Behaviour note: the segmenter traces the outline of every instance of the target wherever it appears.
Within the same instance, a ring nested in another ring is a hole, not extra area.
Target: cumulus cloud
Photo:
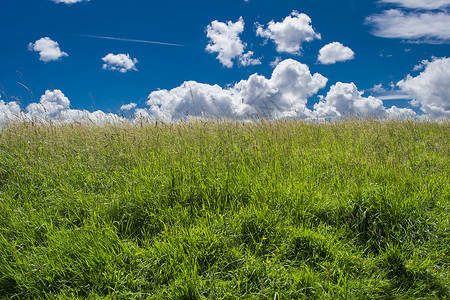
[[[70,106],[70,102],[68,98],[59,90],[55,90],[53,91],[47,90],[44,95],[41,96],[39,103],[31,103],[27,108],[28,113],[32,116],[44,118],[55,119],[60,115],[62,111],[68,110]]]
[[[210,53],[218,53],[217,59],[221,62],[223,66],[230,68],[233,66],[233,59],[243,54],[245,46],[239,37],[239,35],[244,31],[244,22],[241,16],[237,22],[228,21],[227,23],[217,21],[217,20],[211,22],[211,24],[207,26],[207,37],[209,38],[209,42],[205,49]]]
[[[36,119],[40,120],[64,123],[77,122],[84,122],[101,123],[110,122],[110,123],[119,121],[120,119],[117,115],[108,113],[108,114],[101,111],[90,112],[85,110],[70,109],[70,100],[64,95],[62,91],[56,89],[52,91],[48,90],[41,97],[39,103],[32,103],[26,107],[26,113],[21,116],[25,119]]]
[[[372,26],[372,33],[376,36],[388,38],[399,38],[416,42],[431,43],[448,43],[450,40],[450,15],[445,12],[424,12],[420,13],[414,12],[407,12],[397,9],[391,9],[382,12],[382,13],[372,15],[366,18],[365,23]]]
[[[450,0],[380,0],[380,2],[385,3],[395,4],[406,8],[415,9],[435,9],[444,8],[448,6],[450,6]]]
[[[365,117],[396,118],[410,118],[416,115],[413,110],[406,108],[398,108],[394,106],[388,109],[384,108],[383,101],[372,96],[366,97],[361,96],[364,93],[359,91],[354,83],[346,83],[338,82],[332,86],[324,99],[314,105],[314,112],[317,117],[332,119],[351,116]]]
[[[438,117],[443,116],[450,117],[450,58],[437,58],[430,62],[422,62],[425,66],[425,70],[415,77],[409,75],[404,79],[398,82],[397,84],[402,90],[410,95],[414,99],[413,104],[420,105],[422,111],[433,117]]]
[[[306,108],[307,99],[326,85],[327,79],[318,73],[311,75],[308,66],[291,59],[281,61],[274,70],[270,79],[257,74],[251,75],[247,80],[243,80],[230,87],[224,88],[217,85],[204,84],[193,81],[184,82],[182,85],[171,90],[160,90],[152,92],[149,96],[147,101],[148,109],[137,111],[142,116],[148,116],[155,119],[169,120],[190,117],[205,117],[212,116],[245,118],[259,116],[264,116],[270,118],[277,118],[292,117],[307,118],[312,116],[312,112]]]
[[[138,61],[136,58],[131,58],[129,54],[119,54],[115,55],[111,53],[109,53],[109,54],[102,58],[102,60],[106,63],[101,67],[106,70],[117,70],[121,72],[121,73],[125,73],[131,70],[137,71],[136,67],[135,66]]]
[[[128,111],[135,109],[137,105],[136,103],[130,103],[128,104],[123,105],[119,108],[121,109],[119,110]]]
[[[85,1],[88,2],[86,1],[91,1],[89,0],[51,0],[56,3],[72,4]]]
[[[211,117],[238,118],[245,120],[260,117],[271,119],[288,118],[295,118],[307,120],[328,119],[334,119],[345,116],[372,116],[388,118],[413,118],[417,115],[412,109],[393,106],[386,110],[381,100],[371,96],[365,98],[353,83],[343,83],[339,82],[332,86],[326,96],[310,110],[306,106],[307,100],[326,85],[328,79],[317,73],[312,75],[307,66],[289,58],[279,63],[269,79],[255,73],[246,80],[242,80],[235,85],[224,88],[217,85],[210,85],[189,81],[171,90],[160,90],[152,92],[149,96],[147,102],[148,108],[137,108],[137,104],[133,103],[121,106],[122,110],[134,110],[134,118],[130,120],[114,114],[97,111],[91,112],[84,110],[71,109],[69,99],[59,90],[47,91],[41,97],[39,103],[32,103],[23,111],[17,102],[5,102],[0,99],[0,124],[15,121],[38,120],[42,122],[52,122],[58,124],[77,122],[97,124],[147,120],[155,120],[172,121],[180,119],[206,118]],[[430,114],[426,117],[441,117],[443,114]],[[440,110],[436,105],[430,109]]]
[[[43,37],[35,42],[33,45],[33,43],[29,43],[28,48],[28,50],[33,51],[39,52],[40,58],[40,60],[46,62],[59,60],[61,58],[69,55],[66,53],[61,51],[58,43],[52,40],[48,37]]]
[[[315,39],[321,39],[320,33],[316,33],[311,24],[311,20],[309,16],[305,14],[294,11],[281,22],[274,22],[273,20],[268,23],[266,29],[260,24],[256,24],[257,28],[256,35],[272,40],[276,45],[276,50],[279,52],[284,52],[297,55],[301,54],[302,47],[302,43],[311,41]]]
[[[110,113],[106,113],[100,110],[94,111],[95,112],[90,112],[86,110],[78,110],[70,109],[61,112],[60,117],[56,121],[63,123],[71,123],[75,122],[86,123],[102,124],[107,123],[117,123],[124,120],[117,115]]]
[[[394,105],[394,106],[390,107],[392,108],[386,109],[386,116],[387,118],[396,119],[411,119],[416,117],[416,113],[411,109],[407,108],[399,108]]]
[[[332,64],[353,59],[355,54],[350,48],[345,46],[338,42],[333,42],[322,47],[319,51],[318,61],[323,64]]]
[[[206,47],[206,51],[210,53],[218,53],[217,59],[221,62],[222,65],[228,68],[232,68],[234,64],[233,60],[238,58],[239,65],[244,66],[256,65],[261,63],[259,58],[252,58],[254,53],[250,51],[244,54],[244,49],[246,48],[246,44],[242,42],[239,36],[243,31],[245,23],[241,16],[237,22],[228,21],[227,23],[216,21],[218,20],[213,21],[207,26],[206,30],[209,41],[208,45]]]
[[[36,120],[42,122],[52,122],[57,124],[78,122],[83,123],[92,123],[96,124],[109,123],[115,123],[125,120],[117,115],[100,111],[91,112],[84,110],[71,109],[69,99],[59,90],[56,89],[52,91],[48,90],[40,97],[40,101],[37,103],[30,103],[24,111],[17,102],[13,101],[7,103],[0,99],[0,124],[15,121],[25,121]]]
[[[3,123],[10,121],[14,121],[18,119],[20,119],[21,114],[21,110],[20,105],[16,102],[5,102],[2,100],[0,100],[0,124]]]
[[[354,83],[346,83],[338,82],[331,87],[324,100],[314,105],[314,108],[318,116],[323,117],[361,116],[383,116],[385,109],[381,100],[371,96],[367,97],[363,97],[361,92],[359,91]]]

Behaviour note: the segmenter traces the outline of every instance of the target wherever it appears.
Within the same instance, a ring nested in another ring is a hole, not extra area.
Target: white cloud
[[[58,3],[72,4],[85,1],[91,1],[89,0],[52,0],[53,2]]]
[[[220,22],[216,20],[211,22],[211,24],[206,27],[206,35],[209,39],[209,43],[206,47],[206,51],[210,53],[218,53],[217,58],[223,66],[230,68],[234,66],[232,60],[233,59],[243,54],[245,46],[239,37],[239,36],[244,30],[244,21],[241,16],[238,21],[234,23],[230,21],[226,23]]]
[[[318,103],[314,105],[314,114],[320,118],[334,119],[342,117],[354,116],[361,117],[396,118],[395,119],[413,118],[417,115],[412,109],[406,108],[400,108],[393,106],[387,110],[382,101],[379,97],[368,96],[370,97],[363,97],[363,92],[359,91],[354,83],[346,83],[338,82],[331,87],[325,98]],[[370,90],[381,92],[387,91],[380,84],[375,86]]]
[[[149,96],[147,103],[150,107],[146,113],[156,119],[169,120],[181,118],[188,116],[198,117],[213,116],[225,116],[233,114],[233,109],[238,105],[235,100],[234,95],[228,90],[223,90],[220,86],[204,84],[193,81],[183,82],[182,85],[171,90],[160,90],[152,92]],[[143,116],[145,111],[139,111]]]
[[[257,28],[256,35],[270,39],[276,44],[276,48],[278,52],[283,52],[300,55],[303,42],[309,42],[315,39],[319,39],[321,38],[320,34],[316,33],[311,24],[311,20],[309,16],[305,14],[294,11],[281,22],[270,21],[267,25],[267,29],[264,29],[261,24],[257,24]]]
[[[189,81],[171,90],[160,90],[152,92],[148,98],[146,109],[139,108],[133,103],[123,106],[122,109],[134,109],[136,119],[160,119],[168,121],[181,118],[224,117],[248,119],[252,117],[263,116],[269,118],[280,118],[293,117],[307,119],[313,116],[311,111],[306,108],[307,99],[326,85],[327,79],[318,73],[311,74],[308,66],[291,59],[287,59],[279,63],[269,79],[261,75],[253,74],[246,80],[242,80],[235,85],[224,88],[217,85],[210,85]],[[91,122],[95,123],[110,122],[116,122],[124,120],[115,114],[107,114],[101,111],[91,112],[80,110],[71,109],[69,99],[59,90],[47,91],[41,97],[39,103],[30,103],[21,117],[25,120],[35,119],[60,123],[73,122]],[[10,119],[20,114],[20,107],[16,102],[8,103],[0,102],[0,119]]]
[[[123,105],[120,108],[120,110],[129,111],[135,109],[137,105],[136,103],[131,103]]]
[[[18,103],[13,101],[7,103],[0,99],[0,124],[15,121],[24,121],[37,120],[44,123],[48,122],[52,122],[57,124],[77,122],[84,123],[93,123],[97,124],[106,123],[115,123],[125,120],[116,115],[100,111],[88,112],[90,111],[82,110],[70,109],[70,100],[58,89],[52,91],[48,90],[41,97],[39,103],[32,103],[27,106],[25,111],[23,111]]]
[[[376,98],[380,99],[381,100],[402,100],[411,99],[411,98],[408,94],[396,92],[392,92],[394,93],[387,93],[376,96]]]
[[[311,111],[306,108],[307,99],[326,85],[327,79],[318,73],[311,75],[308,66],[291,59],[281,61],[274,70],[270,79],[256,74],[251,75],[247,80],[243,80],[228,88],[223,88],[217,85],[204,84],[193,81],[185,82],[180,86],[170,90],[161,90],[152,92],[149,96],[147,103],[150,107],[145,110],[138,110],[140,116],[150,116],[155,119],[169,120],[188,117],[206,117],[210,116],[246,118],[260,115],[270,118],[294,117],[307,118],[312,116]]]
[[[405,12],[398,9],[391,9],[382,12],[382,13],[372,15],[366,18],[366,24],[372,26],[372,34],[380,37],[391,38],[400,38],[416,42],[431,43],[448,43],[450,40],[450,15],[444,12],[425,12],[421,13],[411,12]]]
[[[386,116],[387,118],[398,119],[411,119],[416,117],[416,113],[411,109],[407,108],[399,108],[395,106],[390,107],[392,108],[386,109]]]
[[[59,90],[55,90],[53,91],[47,90],[44,95],[41,96],[39,103],[31,103],[27,108],[28,113],[32,116],[43,118],[55,119],[59,116],[62,111],[68,110],[70,106],[70,102],[68,98]]]
[[[422,60],[421,63],[418,64],[414,66],[413,71],[420,71],[424,69],[426,64],[428,61],[426,60]]]
[[[323,64],[332,64],[353,59],[355,54],[350,48],[345,46],[338,42],[333,42],[322,47],[319,51],[318,61]]]
[[[275,68],[282,60],[283,59],[279,56],[275,57],[274,61],[270,62],[270,66],[273,68]]]
[[[361,92],[359,91],[354,83],[346,83],[338,82],[332,86],[324,99],[318,103],[314,105],[314,113],[320,118],[335,118],[352,116],[365,117],[393,117],[397,118],[402,117],[410,117],[416,114],[410,109],[404,109],[393,107],[391,109],[387,109],[383,106],[383,102],[379,99],[372,96],[367,97],[363,97]]]
[[[117,70],[121,72],[121,73],[125,73],[128,71],[132,70],[137,71],[135,64],[139,61],[135,58],[131,59],[131,58],[129,54],[119,54],[115,55],[111,53],[109,53],[109,54],[102,58],[102,60],[106,63],[101,67],[106,70]]]
[[[91,112],[84,110],[80,110],[70,109],[70,100],[59,90],[56,89],[52,91],[48,90],[41,97],[39,103],[32,103],[26,107],[27,113],[22,115],[22,118],[26,120],[33,119],[37,119],[43,121],[48,121],[60,123],[83,122],[88,122],[98,124],[107,122],[112,123],[120,121],[120,119],[117,115],[100,111]]]
[[[415,99],[414,103],[421,105],[421,110],[433,117],[445,116],[450,118],[450,58],[439,58],[429,62],[422,61],[422,64],[426,63],[425,70],[415,77],[409,75],[404,79],[398,82],[397,85],[405,92]]]
[[[0,124],[11,121],[14,121],[20,119],[21,111],[20,105],[16,102],[5,102],[2,100],[0,100]]]
[[[307,99],[317,93],[319,89],[324,88],[328,80],[320,74],[316,73],[312,76],[307,65],[303,64],[291,59],[287,59],[279,63],[274,70],[270,79],[254,74],[247,80],[243,80],[235,85],[234,90],[239,93],[239,98],[244,99],[244,103],[248,105],[247,110],[251,115],[256,113],[276,118],[283,117],[292,117],[307,118],[311,116],[310,110],[306,108]]]
[[[435,9],[444,8],[448,6],[450,6],[450,0],[380,0],[380,2],[385,3],[389,3],[398,5],[406,8],[415,9]]]
[[[206,51],[210,53],[218,53],[217,59],[221,62],[222,65],[228,68],[232,68],[234,64],[233,60],[237,59],[240,66],[244,67],[249,66],[257,65],[261,64],[261,58],[252,58],[255,52],[249,51],[244,54],[244,50],[247,45],[243,43],[239,36],[243,32],[245,24],[241,16],[238,21],[234,23],[230,21],[226,23],[217,21],[218,20],[213,21],[206,27],[207,36],[209,39],[209,43],[206,47]]]
[[[110,113],[106,113],[100,110],[94,111],[95,112],[90,112],[86,110],[78,110],[71,109],[62,111],[58,119],[54,120],[62,123],[71,123],[75,122],[86,123],[102,124],[107,123],[117,123],[125,120],[124,119],[115,114]]]
[[[46,62],[59,60],[61,58],[69,55],[66,53],[61,51],[58,43],[52,40],[48,37],[43,37],[35,42],[33,45],[33,43],[29,43],[28,48],[28,50],[33,51],[39,52],[40,58],[40,60]]]
[[[370,89],[371,91],[376,92],[384,92],[386,91],[381,82],[380,84],[374,85],[374,87]]]
[[[261,58],[252,58],[252,57],[254,53],[253,51],[248,51],[248,52],[244,54],[239,57],[239,64],[244,67],[249,66],[257,65],[261,64]]]
[[[217,20],[211,22],[206,29],[209,40],[209,44],[206,46],[206,50],[210,53],[218,53],[217,59],[221,62],[223,66],[230,68],[234,65],[232,60],[242,55],[246,46],[238,36],[244,31],[244,22],[241,16],[238,21],[234,23],[230,21],[226,23],[217,21]]]
[[[389,100],[410,100],[411,98],[410,96],[399,89],[395,84],[391,82],[389,85],[389,88],[384,88],[382,84],[374,85],[374,87],[366,90],[364,91],[370,92],[372,96],[384,101]]]

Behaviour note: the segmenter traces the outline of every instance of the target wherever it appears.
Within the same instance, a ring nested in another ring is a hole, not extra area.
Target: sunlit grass
[[[175,124],[153,123],[94,126],[81,124],[39,125],[28,122],[0,127],[0,297],[18,299],[30,298],[178,299],[442,299],[449,297],[450,193],[450,127],[448,122],[349,120],[335,123],[315,124],[292,121],[260,121],[253,123],[225,121],[194,121]]]

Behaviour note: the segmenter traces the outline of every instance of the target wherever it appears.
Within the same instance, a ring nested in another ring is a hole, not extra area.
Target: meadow
[[[253,123],[221,120],[188,122],[93,125],[86,124],[46,125],[33,122],[19,122],[0,127],[0,299],[450,299],[450,122],[374,120],[351,119],[332,123],[306,123],[298,121],[258,121]]]

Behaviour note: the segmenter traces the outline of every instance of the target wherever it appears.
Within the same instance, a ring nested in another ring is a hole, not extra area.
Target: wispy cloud
[[[185,46],[181,44],[170,43],[155,41],[144,40],[134,39],[123,38],[111,37],[102,36],[90,35],[76,35],[74,36],[93,38],[99,39],[114,40],[128,42],[136,42],[141,43],[154,44],[172,46]]]
[[[393,100],[411,100],[411,96],[410,96],[407,94],[387,94],[383,95],[377,96],[377,98],[384,101]]]
[[[380,0],[380,2],[385,3],[395,4],[406,8],[417,9],[435,9],[444,8],[450,6],[450,0]]]
[[[414,42],[432,43],[439,44],[446,44],[450,42],[450,14],[443,12],[433,12],[429,11],[424,13],[408,12],[398,9],[389,9],[391,10],[386,10],[379,14],[372,15],[366,18],[365,23],[368,25],[372,26],[372,34],[376,36],[388,38],[399,38]]]

